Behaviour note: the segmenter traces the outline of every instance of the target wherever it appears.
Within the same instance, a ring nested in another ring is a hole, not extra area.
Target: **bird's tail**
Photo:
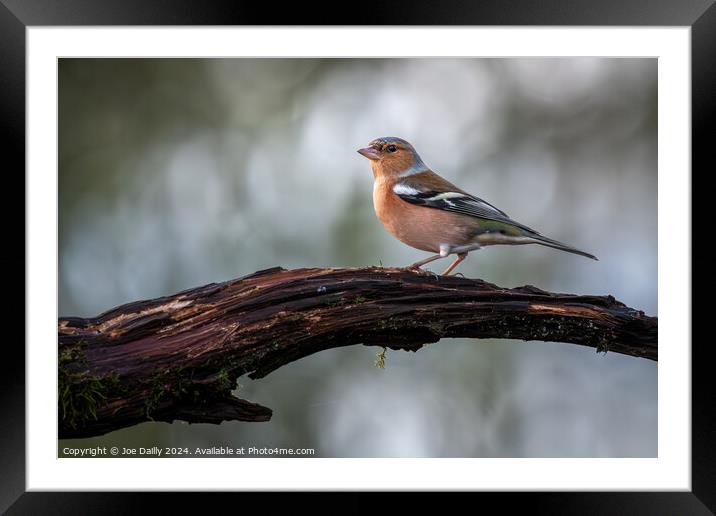
[[[599,260],[596,256],[560,242],[543,236],[538,234],[530,234],[529,236],[534,239],[535,243],[550,247],[596,260]]]

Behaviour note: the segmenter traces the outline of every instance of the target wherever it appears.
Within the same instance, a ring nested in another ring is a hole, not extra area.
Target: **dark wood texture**
[[[129,303],[92,318],[59,318],[59,417],[61,438],[94,436],[149,420],[219,423],[224,420],[265,421],[271,418],[271,409],[232,396],[231,392],[241,374],[259,379],[283,365],[325,349],[361,344],[415,351],[444,337],[502,338],[565,342],[657,361],[657,318],[626,306],[610,296],[582,296],[546,292],[531,286],[507,289],[480,280],[437,276],[429,272],[382,268],[301,269],[291,270],[273,268],[231,281],[199,287],[157,299]]]

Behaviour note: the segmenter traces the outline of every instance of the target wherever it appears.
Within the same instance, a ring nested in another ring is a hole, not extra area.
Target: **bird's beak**
[[[359,149],[357,152],[362,155],[371,160],[375,161],[380,159],[380,155],[377,149],[373,148],[375,147],[368,147]]]

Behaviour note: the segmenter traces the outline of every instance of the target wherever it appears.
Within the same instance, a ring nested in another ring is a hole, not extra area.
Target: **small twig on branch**
[[[626,306],[610,296],[582,296],[546,292],[531,286],[507,289],[479,280],[456,277],[437,277],[431,273],[403,269],[370,267],[333,269],[268,269],[239,279],[195,288],[170,296],[123,305],[94,318],[59,318],[59,403],[60,439],[98,435],[149,420],[218,423],[224,420],[265,421],[271,418],[271,409],[234,397],[231,392],[241,374],[258,379],[286,364],[322,350],[358,344],[373,345],[413,351],[446,337],[501,338],[565,342],[657,361],[657,319]]]

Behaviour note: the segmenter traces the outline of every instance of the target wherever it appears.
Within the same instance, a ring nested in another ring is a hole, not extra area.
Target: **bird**
[[[441,275],[447,276],[467,257],[468,253],[489,245],[509,245],[538,244],[597,260],[596,256],[543,235],[527,226],[510,218],[506,213],[484,200],[457,187],[430,169],[409,142],[397,137],[383,137],[372,140],[367,147],[357,149],[358,153],[369,159],[374,177],[373,200],[375,213],[382,224],[395,238],[412,247],[435,254],[408,266],[408,269],[416,270],[433,261],[455,254],[455,259]]]

